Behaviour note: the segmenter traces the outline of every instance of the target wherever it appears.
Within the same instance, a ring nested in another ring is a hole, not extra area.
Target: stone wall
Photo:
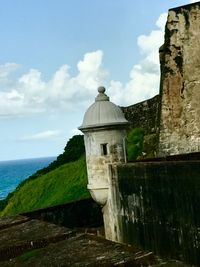
[[[161,89],[160,87],[161,103],[160,134],[159,143],[159,155],[169,155],[200,151],[200,2],[169,10],[165,33],[165,42],[160,51],[161,71]]]
[[[198,203],[200,202],[200,154],[196,154],[197,160],[186,160],[186,156],[169,157],[167,161],[163,161],[139,162],[124,164],[112,165],[110,173],[111,186],[110,191],[113,192],[111,201],[113,207],[111,211],[112,215],[115,220],[115,231],[114,235],[115,241],[126,243],[142,247],[144,249],[151,250],[162,256],[182,260],[194,264],[200,265],[200,207]]]
[[[98,227],[103,225],[103,219],[101,209],[99,205],[90,198],[86,199],[75,201],[60,205],[58,205],[29,212],[23,213],[22,215],[33,219],[37,219],[50,222],[55,224],[60,225],[67,227],[76,228],[76,227],[80,228],[85,227],[85,228],[90,227]]]
[[[140,128],[144,129],[145,136],[144,141],[144,152],[146,153],[146,157],[152,157],[156,156],[156,152],[158,147],[158,143],[159,121],[159,111],[160,97],[161,96],[157,95],[156,96],[152,98],[142,102],[126,107],[121,107],[127,120],[130,122],[130,128]]]
[[[169,10],[165,33],[165,43],[160,49],[161,76],[160,89],[160,94],[153,98],[134,105],[122,108],[126,118],[131,124],[131,128],[143,128],[145,132],[144,147],[144,151],[148,157],[162,156],[187,153],[200,151],[200,2],[199,2]]]

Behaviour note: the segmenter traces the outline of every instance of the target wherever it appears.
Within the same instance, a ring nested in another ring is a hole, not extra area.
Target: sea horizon
[[[58,156],[42,156],[40,157],[36,157],[24,158],[10,159],[3,159],[1,160],[0,158],[0,163],[3,162],[14,161],[29,160],[39,159],[50,158],[55,158]]]
[[[33,174],[39,170],[44,168],[48,166],[51,162],[55,160],[57,158],[52,156],[53,157],[26,158],[28,159],[18,159],[6,160],[0,161],[0,200],[5,199],[10,192],[14,191],[19,184]]]

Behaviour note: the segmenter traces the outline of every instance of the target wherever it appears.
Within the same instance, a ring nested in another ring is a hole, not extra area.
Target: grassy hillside
[[[89,193],[86,187],[87,182],[86,169],[85,157],[83,155],[79,160],[65,164],[45,174],[42,174],[35,179],[28,179],[20,186],[14,192],[12,196],[8,201],[8,203],[4,209],[0,214],[2,216],[10,214],[15,214],[36,209],[58,204],[65,203],[70,201],[84,198],[89,197]]]

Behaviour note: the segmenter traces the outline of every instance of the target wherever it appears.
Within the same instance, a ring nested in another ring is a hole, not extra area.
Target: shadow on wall
[[[67,204],[59,205],[34,211],[21,214],[29,217],[33,219],[38,219],[71,228],[82,227],[98,227],[103,225],[103,221],[101,209],[99,205],[90,198],[86,199],[68,203]]]

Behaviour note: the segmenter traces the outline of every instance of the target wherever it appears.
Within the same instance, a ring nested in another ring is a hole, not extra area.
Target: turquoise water
[[[20,160],[4,161],[0,161],[0,200],[4,198],[8,195],[8,193],[12,191],[16,188],[19,183],[34,173],[38,170],[43,168],[47,166],[53,161],[54,161],[56,157],[49,157],[47,158],[26,159]]]

